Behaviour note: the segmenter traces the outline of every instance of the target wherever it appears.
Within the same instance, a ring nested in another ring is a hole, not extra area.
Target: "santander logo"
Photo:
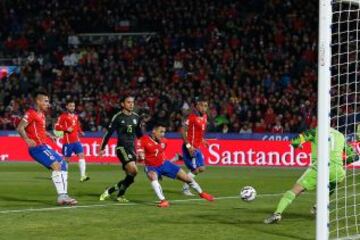
[[[291,145],[287,145],[285,149],[274,151],[268,151],[263,148],[258,148],[256,145],[252,147],[248,148],[243,148],[242,149],[240,145],[238,150],[229,150],[225,148],[220,144],[214,143],[209,145],[209,154],[207,158],[208,164],[213,165],[250,166],[272,166],[276,167],[280,166],[289,167],[294,167],[296,166],[301,167],[308,166],[311,160],[311,154],[303,151],[295,151]],[[262,145],[266,144],[263,141]]]

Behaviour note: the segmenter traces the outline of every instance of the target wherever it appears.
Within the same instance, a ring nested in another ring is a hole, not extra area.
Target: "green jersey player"
[[[307,190],[313,190],[316,188],[317,180],[317,149],[318,143],[317,128],[315,128],[304,132],[291,141],[291,145],[295,148],[302,147],[302,144],[306,142],[311,142],[311,151],[312,162],[310,166],[297,181],[291,190],[285,192],[278,204],[277,208],[273,214],[264,220],[264,223],[270,224],[279,222],[285,209],[289,206],[298,195]],[[345,173],[343,161],[343,153],[345,152],[347,157],[346,162],[350,163],[357,160],[358,156],[350,145],[347,144],[344,135],[338,131],[330,127],[330,170],[329,168],[330,176],[329,180],[330,182],[330,195],[333,193],[338,183],[342,182],[345,177]],[[312,210],[316,210],[315,206]]]

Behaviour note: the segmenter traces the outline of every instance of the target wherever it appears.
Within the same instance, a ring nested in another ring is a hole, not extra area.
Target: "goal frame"
[[[319,29],[318,52],[318,124],[318,149],[317,153],[318,165],[317,188],[317,198],[316,202],[317,206],[316,227],[316,240],[329,240],[329,212],[328,208],[329,204],[329,153],[330,131],[330,114],[331,108],[330,104],[331,100],[330,94],[331,86],[331,39],[332,33],[331,29],[332,19],[332,0],[319,0]]]

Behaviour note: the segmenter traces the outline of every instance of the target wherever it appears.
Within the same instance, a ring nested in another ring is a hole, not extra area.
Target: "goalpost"
[[[359,50],[360,44],[360,0],[319,0],[319,39],[318,62],[318,131],[319,136],[318,147],[318,177],[317,200],[316,239],[320,240],[335,239],[360,239],[360,171],[355,164],[345,167],[346,175],[344,180],[335,190],[334,194],[329,198],[329,152],[330,138],[329,131],[330,125],[345,135],[347,142],[353,142],[358,140],[360,128],[360,86],[360,64],[359,60],[360,54]]]

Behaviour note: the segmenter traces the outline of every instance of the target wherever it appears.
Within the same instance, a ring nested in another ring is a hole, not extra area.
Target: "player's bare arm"
[[[188,125],[184,123],[182,128],[181,133],[184,143],[190,154],[191,155],[193,155],[195,151],[195,148],[189,143],[187,139]]]
[[[17,128],[16,129],[20,136],[22,137],[29,147],[35,147],[36,145],[36,144],[32,139],[28,138],[27,134],[26,133],[25,128],[27,127],[28,123],[28,122],[22,119],[19,124]]]

